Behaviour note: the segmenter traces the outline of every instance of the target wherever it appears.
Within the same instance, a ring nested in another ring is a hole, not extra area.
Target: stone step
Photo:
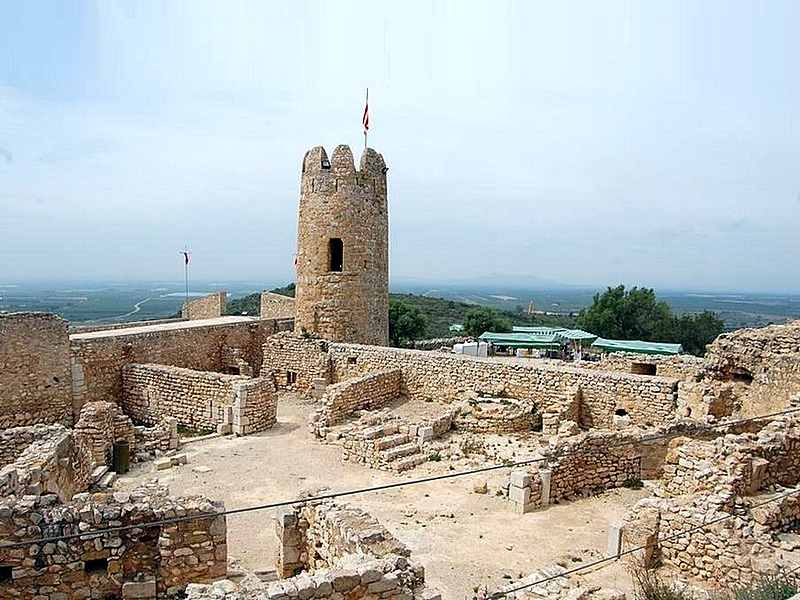
[[[408,443],[411,439],[407,433],[396,433],[396,434],[385,436],[375,440],[374,445],[375,450],[381,451]]]
[[[381,424],[366,428],[362,432],[363,436],[365,440],[371,440],[383,437],[397,433],[398,429],[398,425],[389,423],[390,424]]]
[[[408,443],[399,445],[383,451],[379,452],[379,456],[384,460],[388,462],[420,452],[418,444],[413,443]]]
[[[117,477],[117,473],[113,471],[109,471],[103,475],[97,484],[100,488],[108,488],[112,486]]]
[[[96,483],[110,470],[106,465],[101,465],[94,468],[91,475],[92,483]]]
[[[411,455],[402,458],[391,463],[392,469],[397,472],[402,472],[413,468],[427,461],[428,457],[421,453],[417,454]]]

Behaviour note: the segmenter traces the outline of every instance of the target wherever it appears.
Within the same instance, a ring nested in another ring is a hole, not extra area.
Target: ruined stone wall
[[[660,424],[674,415],[676,381],[657,377],[607,372],[597,372],[567,367],[558,367],[527,362],[510,362],[480,359],[474,357],[408,350],[339,344],[330,344],[330,350],[334,379],[339,380],[366,372],[397,368],[403,371],[403,391],[412,399],[437,398],[461,398],[467,392],[491,396],[503,396],[533,402],[543,409],[572,397],[576,388],[580,389],[583,410],[582,425],[589,427],[610,426],[615,409],[624,408],[635,425]]]
[[[87,334],[75,334],[70,337],[76,411],[86,402],[101,401],[119,402],[122,395],[122,365],[153,363],[206,371],[222,371],[222,346],[240,348],[253,368],[254,374],[258,375],[262,353],[262,346],[266,338],[275,332],[275,322],[270,320],[243,319],[221,324],[205,326],[199,322],[183,327],[179,324],[166,329],[148,327],[108,332],[98,332]]]
[[[80,439],[89,451],[95,465],[104,465],[111,466],[114,442],[123,441],[129,444],[130,455],[134,455],[136,451],[136,437],[133,424],[130,418],[126,416],[118,405],[106,402],[95,402],[85,404],[80,413],[79,419],[74,428],[76,436]]]
[[[581,411],[581,425],[588,427],[610,427],[616,410],[624,408],[634,425],[651,425],[663,423],[674,416],[678,382],[670,379],[642,375],[595,371],[516,361],[510,362],[431,352],[315,341],[281,334],[269,339],[264,348],[264,365],[275,372],[279,387],[283,385],[280,374],[290,370],[296,373],[298,389],[305,390],[317,377],[336,382],[376,372],[397,369],[402,371],[402,393],[414,400],[435,399],[459,400],[472,395],[504,396],[534,403],[540,411],[572,401],[576,393],[580,393]]]
[[[695,397],[687,399],[690,406],[693,399],[702,406],[704,397],[725,399],[726,408],[738,414],[749,416],[778,411],[800,400],[800,319],[784,324],[755,329],[743,329],[720,335],[708,348],[705,359],[703,385],[693,389]]]
[[[399,369],[372,373],[354,379],[346,380],[328,387],[322,399],[322,406],[320,422],[321,426],[329,426],[343,421],[360,410],[370,410],[378,408],[398,398],[400,394],[402,374]]]
[[[296,284],[296,314],[295,331],[315,334],[329,340],[376,344],[388,344],[388,216],[386,170],[383,157],[372,149],[365,149],[357,171],[352,152],[347,145],[338,145],[329,160],[323,147],[316,147],[308,151],[303,159],[298,224],[298,244]]]
[[[295,312],[295,299],[280,294],[264,291],[260,297],[260,318],[270,318],[274,319],[281,318],[294,318]]]
[[[289,332],[282,332],[268,338],[263,347],[263,354],[262,371],[273,372],[277,388],[292,391],[305,392],[312,388],[314,379],[321,379],[328,383],[332,383],[331,362],[328,353],[329,342],[317,338],[297,336]]]
[[[184,303],[182,307],[182,318],[189,320],[211,319],[226,315],[227,293],[223,291],[219,291],[212,294]]]
[[[89,451],[73,432],[60,425],[37,426],[8,429],[3,435],[3,441],[8,441],[10,446],[18,449],[27,441],[33,439],[12,461],[6,463],[0,471],[0,497],[51,494],[56,494],[63,500],[69,499],[76,493],[81,492],[88,488],[91,479],[92,459]]]
[[[280,576],[290,577],[269,586],[264,597],[275,598],[281,593],[291,596],[325,598],[346,597],[361,598],[412,598],[424,582],[424,570],[409,563],[410,551],[376,520],[362,510],[348,506],[317,502],[300,507],[288,507],[279,511],[276,524],[278,554],[277,567]]]
[[[0,314],[0,429],[40,423],[59,423],[69,427],[73,423],[72,400],[72,386],[70,370],[69,344],[66,321],[54,314],[24,312]]]
[[[176,593],[193,581],[204,582],[224,577],[227,571],[226,525],[222,504],[199,497],[170,499],[165,488],[144,487],[130,492],[116,492],[112,494],[78,494],[68,502],[60,503],[52,496],[0,500],[0,539],[7,543],[34,542],[19,548],[0,548],[0,565],[11,569],[11,578],[0,582],[0,598],[21,598],[153,597]],[[143,578],[153,595],[135,596],[123,594],[124,588]],[[153,525],[148,523],[178,515],[198,518],[184,523]],[[53,543],[37,543],[40,539],[78,533],[87,534]],[[142,525],[133,529],[101,533],[110,520],[123,527]]]
[[[710,441],[703,441],[678,438],[671,442],[664,469],[663,494],[637,504],[625,518],[622,538],[629,547],[634,547],[646,540],[653,544],[652,551],[644,555],[645,564],[652,564],[660,557],[693,576],[728,584],[751,581],[756,575],[773,573],[782,565],[779,533],[795,528],[800,518],[800,498],[797,494],[800,428],[795,417],[785,417],[768,424],[756,434],[728,434]]]
[[[655,367],[654,375],[682,380],[694,380],[703,368],[704,362],[702,358],[686,354],[673,356],[653,355],[647,355],[623,352],[605,353],[599,361],[581,361],[575,365],[584,368],[596,370],[615,371],[630,373],[638,373],[637,366],[642,365],[651,365]]]
[[[511,400],[486,398],[478,398],[469,403],[468,408],[460,412],[457,422],[458,430],[479,433],[507,434],[514,433],[530,433],[534,425],[539,422],[532,402],[521,402]]]
[[[253,379],[246,377],[151,364],[140,365],[126,365],[123,369],[123,391],[121,404],[126,414],[144,423],[155,424],[164,416],[174,417],[179,424],[198,430],[216,430],[218,425],[231,425],[233,432],[242,435],[267,429],[276,423],[277,397],[270,379]]]

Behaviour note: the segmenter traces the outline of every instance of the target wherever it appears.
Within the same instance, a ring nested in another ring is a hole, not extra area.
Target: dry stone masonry
[[[323,342],[282,333],[269,338],[264,346],[263,369],[274,371],[279,388],[307,390],[317,378],[333,383],[377,372],[400,369],[402,373],[401,393],[414,400],[437,399],[458,400],[480,395],[515,398],[533,404],[541,412],[573,400],[579,392],[581,427],[612,427],[615,412],[623,409],[635,425],[656,425],[668,421],[675,413],[678,381],[671,379],[633,374],[594,371],[570,367],[558,367],[547,364],[502,362],[466,356],[392,348]]]
[[[0,313],[0,429],[42,423],[59,423],[69,427],[73,424],[72,383],[70,369],[70,353],[66,320],[49,313]]]
[[[210,319],[222,316],[226,314],[227,294],[223,290],[215,293],[184,303],[182,307],[182,318],[189,320]]]
[[[298,230],[298,252],[296,260],[296,310],[295,331],[313,334],[330,340],[382,345],[388,343],[388,220],[386,166],[383,157],[370,147],[364,150],[357,171],[351,149],[345,145],[338,145],[329,160],[324,148],[316,147],[306,152],[302,167]]]
[[[264,291],[260,297],[260,317],[263,319],[284,319],[289,318],[294,319],[295,311],[295,299],[280,294]]]
[[[121,404],[126,414],[144,423],[154,424],[166,416],[174,417],[179,424],[197,430],[217,430],[219,425],[221,432],[243,435],[271,428],[276,423],[277,399],[273,382],[268,378],[253,378],[150,364],[146,365],[126,365],[123,369],[123,394]]]
[[[178,593],[190,582],[206,582],[225,576],[227,571],[226,524],[222,505],[199,496],[173,499],[168,496],[165,488],[145,487],[129,492],[77,494],[69,501],[60,502],[55,495],[10,497],[0,502],[0,539],[7,543],[24,545],[8,548],[0,544],[0,597],[26,599],[34,598],[63,599],[122,597],[127,598],[159,598]],[[39,540],[79,533],[84,535],[51,542]],[[153,524],[154,522],[178,517],[192,519],[173,523]],[[127,529],[102,532],[109,525]]]

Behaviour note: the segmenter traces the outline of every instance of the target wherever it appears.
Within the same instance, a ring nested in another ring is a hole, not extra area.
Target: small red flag
[[[362,124],[364,129],[364,133],[367,133],[369,129],[369,123],[368,102],[368,94],[366,99],[365,106],[362,119]]]
[[[189,266],[188,265],[190,261],[189,252],[187,251],[182,252],[182,253],[184,256],[185,262],[185,266]]]

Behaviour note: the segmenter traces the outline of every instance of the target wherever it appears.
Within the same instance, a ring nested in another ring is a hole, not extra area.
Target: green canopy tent
[[[676,355],[683,351],[680,344],[655,342],[648,342],[636,340],[610,340],[601,338],[597,338],[591,346],[606,352],[626,352],[642,354],[659,355]]]

